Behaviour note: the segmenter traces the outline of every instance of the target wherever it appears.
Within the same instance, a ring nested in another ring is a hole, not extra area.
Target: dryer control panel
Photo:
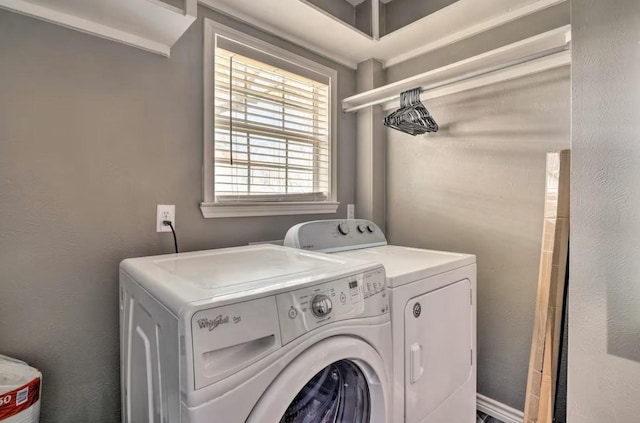
[[[360,219],[340,220],[332,219],[306,222],[296,225],[289,229],[284,240],[284,246],[306,250],[330,253],[387,245],[386,237],[380,228],[374,223],[368,220]]]
[[[330,323],[356,318],[378,316],[389,312],[389,302],[384,271],[381,267],[373,271],[362,274],[355,275],[313,286],[277,295],[276,299],[281,332],[282,343],[285,344],[312,330]]]

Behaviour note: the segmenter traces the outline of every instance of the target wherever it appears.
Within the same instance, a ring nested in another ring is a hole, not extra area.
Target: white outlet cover
[[[355,217],[355,208],[353,204],[348,204],[347,207],[347,219],[354,219]]]
[[[176,226],[175,211],[175,205],[165,205],[157,204],[156,223],[156,232],[171,232],[171,228],[167,225],[167,226],[163,225],[163,221],[167,220],[171,221],[175,231]]]

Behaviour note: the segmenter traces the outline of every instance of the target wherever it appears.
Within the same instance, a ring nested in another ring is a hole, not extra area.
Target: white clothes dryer
[[[476,260],[474,255],[462,254],[388,245],[384,234],[377,225],[366,219],[312,221],[296,225],[287,232],[284,246],[329,253],[334,257],[362,259],[382,264],[385,269],[391,304],[393,355],[393,422],[420,423],[474,423],[476,419]]]
[[[120,266],[120,308],[122,419],[123,423],[335,423],[390,423],[391,397],[391,356],[389,303],[383,268],[379,265],[348,258],[336,257],[271,245],[251,246],[123,260]]]

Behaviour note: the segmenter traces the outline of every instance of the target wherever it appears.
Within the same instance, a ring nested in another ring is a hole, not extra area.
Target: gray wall
[[[396,244],[477,254],[478,263],[478,393],[518,409],[523,410],[535,305],[542,230],[546,152],[568,148],[570,141],[570,77],[568,67],[537,75],[428,101],[427,106],[442,127],[437,134],[414,137],[391,130],[387,130],[387,231],[390,241]],[[568,5],[560,5],[479,36],[387,69],[388,83],[570,23]]]
[[[608,422],[625,423],[638,422],[640,413],[640,285],[638,281],[640,270],[640,96],[640,4],[637,0],[620,0],[612,3],[592,0],[573,0],[572,12],[573,30],[573,110],[572,143],[573,157],[571,254],[569,306],[569,383],[568,402],[569,422],[584,423]]]
[[[380,36],[389,35],[389,34],[440,10],[456,2],[458,0],[433,0],[425,1],[403,0],[393,0],[386,3],[380,1]]]
[[[202,135],[202,17],[173,48],[170,59],[12,13],[0,10],[0,293],[0,353],[19,357],[42,369],[44,376],[42,423],[119,422],[118,264],[123,258],[172,252],[172,235],[155,233],[155,208],[158,203],[176,204],[178,240],[183,251],[247,244],[251,241],[280,239],[291,225],[317,216],[227,219],[202,219],[198,204],[201,199]],[[338,133],[339,216],[346,215],[346,204],[354,202],[355,116],[339,114]],[[338,69],[340,98],[355,93],[355,72],[333,64],[299,48],[200,7],[198,15],[210,17]]]

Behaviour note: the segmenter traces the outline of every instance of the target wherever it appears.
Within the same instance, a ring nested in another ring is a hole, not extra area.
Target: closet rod
[[[523,64],[547,57],[570,50],[570,42],[561,46],[553,48],[519,58],[502,64],[471,72],[436,83],[421,87],[423,92],[434,90],[478,77],[483,76]],[[400,93],[397,95],[383,98],[359,105],[344,109],[344,113],[354,112],[364,108],[397,100]]]

